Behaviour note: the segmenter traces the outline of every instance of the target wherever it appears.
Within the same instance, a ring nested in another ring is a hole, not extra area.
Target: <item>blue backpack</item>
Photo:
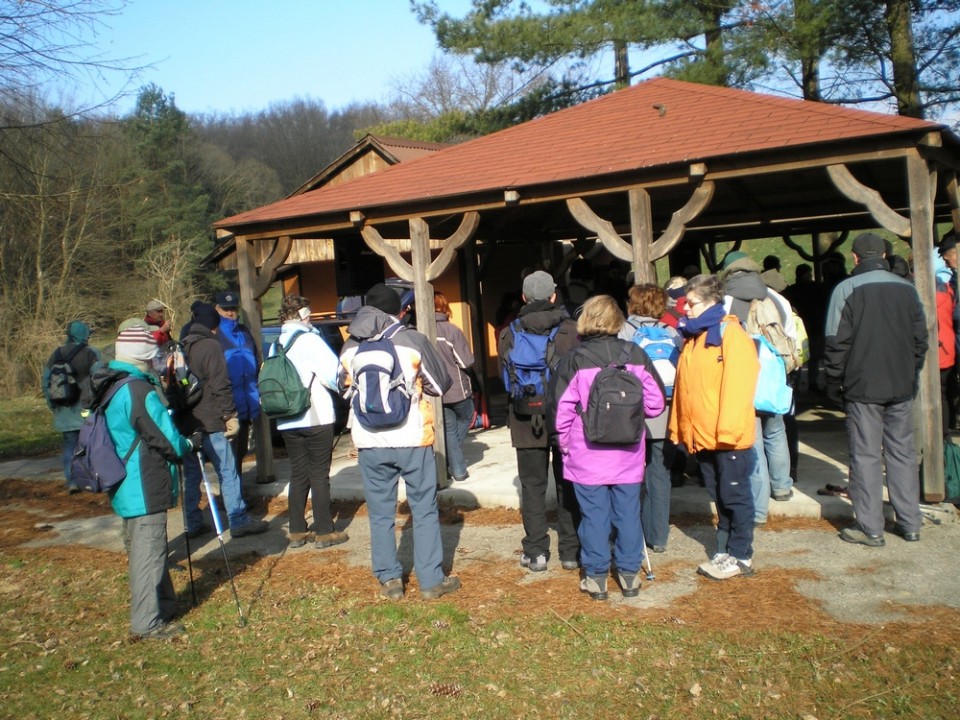
[[[119,486],[126,477],[126,465],[140,441],[139,434],[122,460],[118,455],[114,442],[109,432],[105,415],[105,409],[116,392],[124,385],[135,379],[127,376],[114,382],[99,405],[92,409],[80,429],[77,447],[71,462],[72,481],[83,490],[94,492],[108,492]]]
[[[650,359],[663,385],[666,399],[672,399],[675,382],[677,365],[679,360],[680,350],[673,337],[664,325],[657,323],[637,326],[631,341],[644,350]]]
[[[515,414],[527,416],[542,416],[546,415],[545,400],[545,393],[551,376],[554,352],[553,341],[559,329],[558,324],[546,335],[523,331],[519,318],[510,325],[513,335],[513,345],[504,360],[502,378],[509,397],[512,401]]]
[[[406,381],[393,339],[403,328],[403,324],[395,323],[376,336],[360,341],[357,351],[350,362],[352,381],[352,406],[356,420],[367,430],[376,431],[396,427],[405,422],[410,410],[412,392]]]
[[[754,409],[758,412],[777,415],[784,415],[790,412],[793,402],[793,391],[787,382],[786,367],[783,358],[768,340],[762,334],[750,335],[757,350],[760,367],[754,399]],[[721,323],[721,334],[725,328],[726,323]]]

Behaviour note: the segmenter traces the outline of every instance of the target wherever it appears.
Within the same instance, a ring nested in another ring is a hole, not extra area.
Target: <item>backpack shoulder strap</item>
[[[380,337],[384,339],[392,340],[396,335],[404,329],[404,325],[398,322],[393,324],[385,329],[380,333]]]
[[[590,360],[596,366],[600,368],[604,368],[611,365],[611,361],[601,358],[599,354],[588,348],[582,345],[577,348],[577,350],[580,354]]]
[[[308,334],[308,331],[304,330],[302,331],[295,332],[283,347],[284,353],[287,353],[299,337],[303,335]]]
[[[100,405],[96,408],[96,412],[103,413],[111,400],[121,387],[139,379],[130,375],[126,375],[114,382],[107,392]],[[136,432],[136,438],[122,459],[122,464],[125,466],[138,446],[141,440],[140,432]]]

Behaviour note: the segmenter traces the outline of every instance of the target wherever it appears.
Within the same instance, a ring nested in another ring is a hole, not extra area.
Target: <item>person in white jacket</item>
[[[286,295],[282,301],[280,315],[282,326],[278,342],[286,348],[294,337],[299,336],[287,352],[287,357],[297,370],[305,387],[310,387],[311,405],[300,415],[279,420],[277,425],[285,443],[290,463],[291,475],[288,493],[288,530],[290,548],[297,548],[314,539],[314,547],[320,549],[343,543],[349,539],[346,532],[336,530],[332,516],[329,478],[334,437],[335,409],[331,392],[336,392],[339,359],[310,322],[309,299],[298,295]],[[309,529],[304,516],[308,493],[311,499],[313,523]]]

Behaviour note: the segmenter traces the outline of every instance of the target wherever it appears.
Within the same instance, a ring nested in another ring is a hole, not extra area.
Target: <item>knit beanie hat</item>
[[[153,359],[158,354],[158,346],[152,334],[143,327],[131,326],[121,331],[116,339],[115,352],[117,360],[133,361],[137,363],[145,363]]]
[[[193,310],[193,319],[194,323],[198,323],[212,330],[218,327],[220,323],[221,317],[214,307],[207,303],[198,303]]]
[[[374,307],[390,315],[396,316],[401,310],[401,300],[399,294],[384,283],[379,283],[370,288],[366,295],[366,305]]]

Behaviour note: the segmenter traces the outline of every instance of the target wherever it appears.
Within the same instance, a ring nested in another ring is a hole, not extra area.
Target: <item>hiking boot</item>
[[[781,502],[788,501],[794,496],[794,491],[791,489],[783,492],[777,492],[773,493],[771,497],[775,501]]]
[[[522,553],[520,560],[520,566],[526,568],[532,572],[541,572],[547,570],[547,557],[541,553],[534,558]]]
[[[458,476],[451,473],[450,475],[453,481],[457,482],[461,482],[465,481],[470,478],[469,472],[465,471],[462,475]]]
[[[349,539],[348,533],[337,531],[331,533],[317,536],[314,545],[315,549],[322,549],[347,542]]]
[[[739,576],[749,576],[754,574],[752,560],[740,560],[728,554],[718,554],[709,562],[702,564],[698,567],[698,573],[713,580],[724,580]]]
[[[143,640],[165,640],[173,638],[185,632],[185,628],[182,624],[173,622],[165,622],[152,630],[139,636]]]
[[[568,571],[574,571],[579,569],[579,562],[576,560],[562,560],[561,565],[562,569]]]
[[[652,552],[657,553],[665,553],[666,551],[666,546],[662,545],[655,545],[651,547]]]
[[[195,539],[208,534],[213,531],[213,527],[206,523],[204,523],[200,526],[193,529],[187,530],[185,534],[188,539]]]
[[[639,574],[619,573],[618,578],[622,592],[624,598],[638,597],[641,587],[641,579]]]
[[[584,576],[580,582],[580,590],[590,595],[593,600],[604,601],[608,599],[608,595],[606,585],[607,580],[606,576],[599,577],[597,576]]]
[[[266,532],[269,528],[269,523],[263,520],[250,520],[250,521],[238,527],[231,527],[230,531],[233,538],[259,534]]]
[[[77,485],[72,483],[67,485],[67,490],[69,495],[73,495],[81,492],[81,488]]]
[[[886,544],[882,535],[872,535],[865,532],[859,528],[855,527],[853,528],[845,528],[840,531],[839,536],[841,540],[849,543],[860,544],[871,547],[882,547]]]
[[[431,600],[437,599],[446,594],[454,592],[461,588],[460,578],[447,576],[437,585],[431,588],[421,590],[420,594],[424,599]]]
[[[309,532],[297,533],[290,533],[288,546],[290,549],[294,549],[302,547],[308,542],[315,540],[315,533]]]
[[[919,532],[907,531],[899,526],[894,526],[893,533],[908,542],[917,542],[920,540],[920,536]]]
[[[399,600],[403,598],[404,594],[404,588],[402,578],[394,578],[381,584],[380,594],[385,597],[391,600]]]

